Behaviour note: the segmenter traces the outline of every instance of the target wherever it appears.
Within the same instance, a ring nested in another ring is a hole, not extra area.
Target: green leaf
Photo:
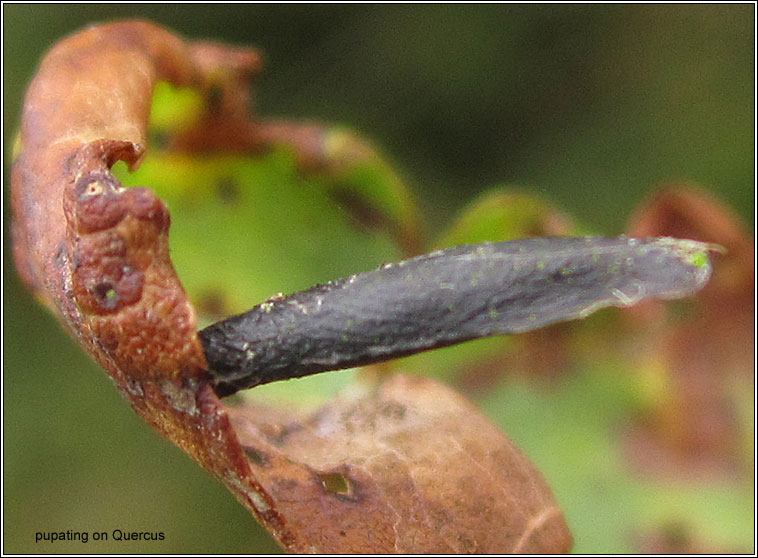
[[[462,213],[447,232],[436,243],[438,247],[444,247],[462,244],[470,244],[488,241],[492,242],[505,241],[534,236],[577,236],[586,232],[574,224],[570,218],[539,196],[516,189],[500,187],[485,192],[473,201]]]
[[[150,154],[137,172],[119,177],[128,185],[146,185],[168,204],[172,218],[170,238],[172,260],[203,324],[239,312],[280,292],[292,292],[358,269],[369,269],[384,261],[398,258],[399,251],[387,236],[373,231],[369,233],[354,227],[347,212],[322,192],[318,179],[300,175],[290,154],[280,151],[254,159],[241,156],[215,155],[192,157],[188,155],[164,152]]]
[[[638,539],[662,524],[671,523],[681,525],[698,540],[709,540],[710,548],[749,549],[754,545],[752,522],[742,520],[754,514],[752,492],[737,482],[707,478],[698,480],[658,478],[637,474],[629,464],[624,452],[621,426],[630,424],[636,415],[639,385],[635,384],[632,373],[618,364],[590,367],[567,378],[552,390],[521,380],[511,379],[492,391],[480,405],[484,412],[507,432],[545,475],[565,513],[575,541],[574,553],[633,553],[638,550]]]
[[[150,122],[151,131],[159,133],[174,133],[186,130],[199,124],[205,107],[205,101],[200,93],[194,89],[188,88],[180,88],[166,82],[158,82],[154,89],[151,107]]]

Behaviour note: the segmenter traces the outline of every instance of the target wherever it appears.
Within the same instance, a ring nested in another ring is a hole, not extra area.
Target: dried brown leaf
[[[644,418],[644,429],[631,439],[632,454],[637,462],[652,470],[668,470],[672,463],[677,471],[702,472],[733,469],[740,459],[741,427],[736,413],[735,388],[753,391],[754,387],[754,246],[749,233],[738,217],[710,195],[693,186],[677,185],[659,190],[634,213],[630,221],[629,232],[636,235],[679,235],[723,246],[726,251],[712,255],[714,272],[711,280],[694,299],[686,320],[678,319],[672,306],[650,301],[625,315],[625,319],[639,323],[640,353],[661,363],[666,376],[664,383],[671,386],[663,401]]]
[[[267,488],[276,509],[291,519],[294,538],[289,548],[297,551],[350,552],[450,553],[563,552],[572,545],[562,515],[543,480],[524,455],[473,406],[451,390],[426,378],[394,376],[380,384],[358,386],[305,418],[265,423],[266,413],[250,405],[229,410],[230,418],[246,451],[251,455],[256,478]]]
[[[639,552],[646,554],[668,555],[683,554],[693,555],[698,554],[704,555],[739,554],[739,550],[728,550],[722,547],[717,547],[713,544],[703,540],[686,525],[671,521],[635,536],[635,544]]]

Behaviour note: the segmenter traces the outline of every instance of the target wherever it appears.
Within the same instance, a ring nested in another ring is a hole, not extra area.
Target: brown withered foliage
[[[732,548],[727,544],[716,544],[712,541],[704,540],[701,534],[691,526],[675,521],[663,521],[661,524],[634,534],[632,539],[638,552],[642,554],[663,555],[716,555],[743,554],[746,552],[737,548]]]
[[[118,159],[136,166],[144,154],[152,89],[159,79],[198,89],[207,97],[207,114],[200,127],[183,139],[186,147],[253,150],[267,141],[246,111],[249,83],[261,63],[255,51],[208,43],[191,43],[147,22],[123,22],[93,27],[60,42],[45,58],[26,96],[18,155],[12,173],[14,255],[21,275],[40,300],[55,312],[74,338],[110,373],[117,387],[141,417],[217,477],[288,551],[325,553],[566,552],[572,544],[564,519],[543,479],[523,455],[474,408],[452,392],[430,380],[413,380],[399,376],[364,386],[359,396],[339,398],[307,417],[289,417],[285,410],[246,406],[231,409],[218,399],[208,383],[205,359],[196,331],[196,316],[171,263],[168,248],[170,218],[166,205],[147,188],[124,188],[109,170]]]
[[[662,188],[642,204],[630,218],[629,233],[633,235],[680,235],[722,246],[725,250],[713,254],[714,275],[712,279],[691,303],[694,307],[686,321],[676,317],[671,307],[654,301],[645,303],[623,316],[637,332],[641,344],[640,352],[662,363],[670,388],[664,401],[642,418],[642,429],[632,438],[630,455],[647,470],[675,470],[698,474],[740,470],[740,443],[743,437],[736,414],[736,390],[754,391],[754,315],[755,274],[754,245],[747,229],[737,216],[710,195],[691,185],[681,184]]]

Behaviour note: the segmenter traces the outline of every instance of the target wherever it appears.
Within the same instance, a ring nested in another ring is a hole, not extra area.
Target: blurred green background
[[[754,5],[501,5],[472,6],[204,5],[4,5],[4,151],[7,161],[25,90],[46,50],[62,37],[92,23],[127,17],[149,18],[191,38],[211,38],[261,48],[267,67],[255,90],[260,114],[343,124],[364,133],[399,170],[413,190],[429,232],[439,234],[459,210],[481,192],[497,184],[513,184],[544,196],[590,229],[605,234],[620,234],[631,210],[654,188],[669,181],[689,180],[711,190],[752,225],[754,206]],[[172,552],[181,553],[274,552],[277,548],[226,490],[180,451],[156,436],[122,401],[106,375],[77,348],[48,313],[31,299],[16,278],[9,250],[8,164],[4,168],[4,496],[4,552]],[[563,481],[532,434],[551,430],[518,426],[533,413],[538,424],[551,417],[519,407],[489,410],[545,472],[562,504],[571,494],[555,484]],[[165,531],[164,543],[35,545],[35,531],[111,529]],[[630,541],[605,532],[594,541],[579,538],[576,549],[588,552],[631,551]],[[570,505],[569,525],[590,530],[597,514],[613,523],[613,512]],[[617,489],[606,487],[609,510]]]

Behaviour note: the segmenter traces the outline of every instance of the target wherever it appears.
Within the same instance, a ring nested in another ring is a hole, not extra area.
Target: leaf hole
[[[268,465],[268,456],[254,448],[245,446],[243,449],[245,453],[250,460],[252,464],[260,467],[264,467]]]
[[[317,473],[319,480],[326,491],[338,497],[349,498],[353,497],[353,485],[349,478],[340,472],[331,472],[327,473]]]
[[[120,299],[121,298],[111,282],[103,282],[98,284],[94,287],[93,292],[99,303],[104,308],[110,310],[114,309],[117,305]]]
[[[84,195],[89,197],[102,194],[104,190],[103,184],[97,181],[94,181],[89,183],[89,184],[85,190]]]

